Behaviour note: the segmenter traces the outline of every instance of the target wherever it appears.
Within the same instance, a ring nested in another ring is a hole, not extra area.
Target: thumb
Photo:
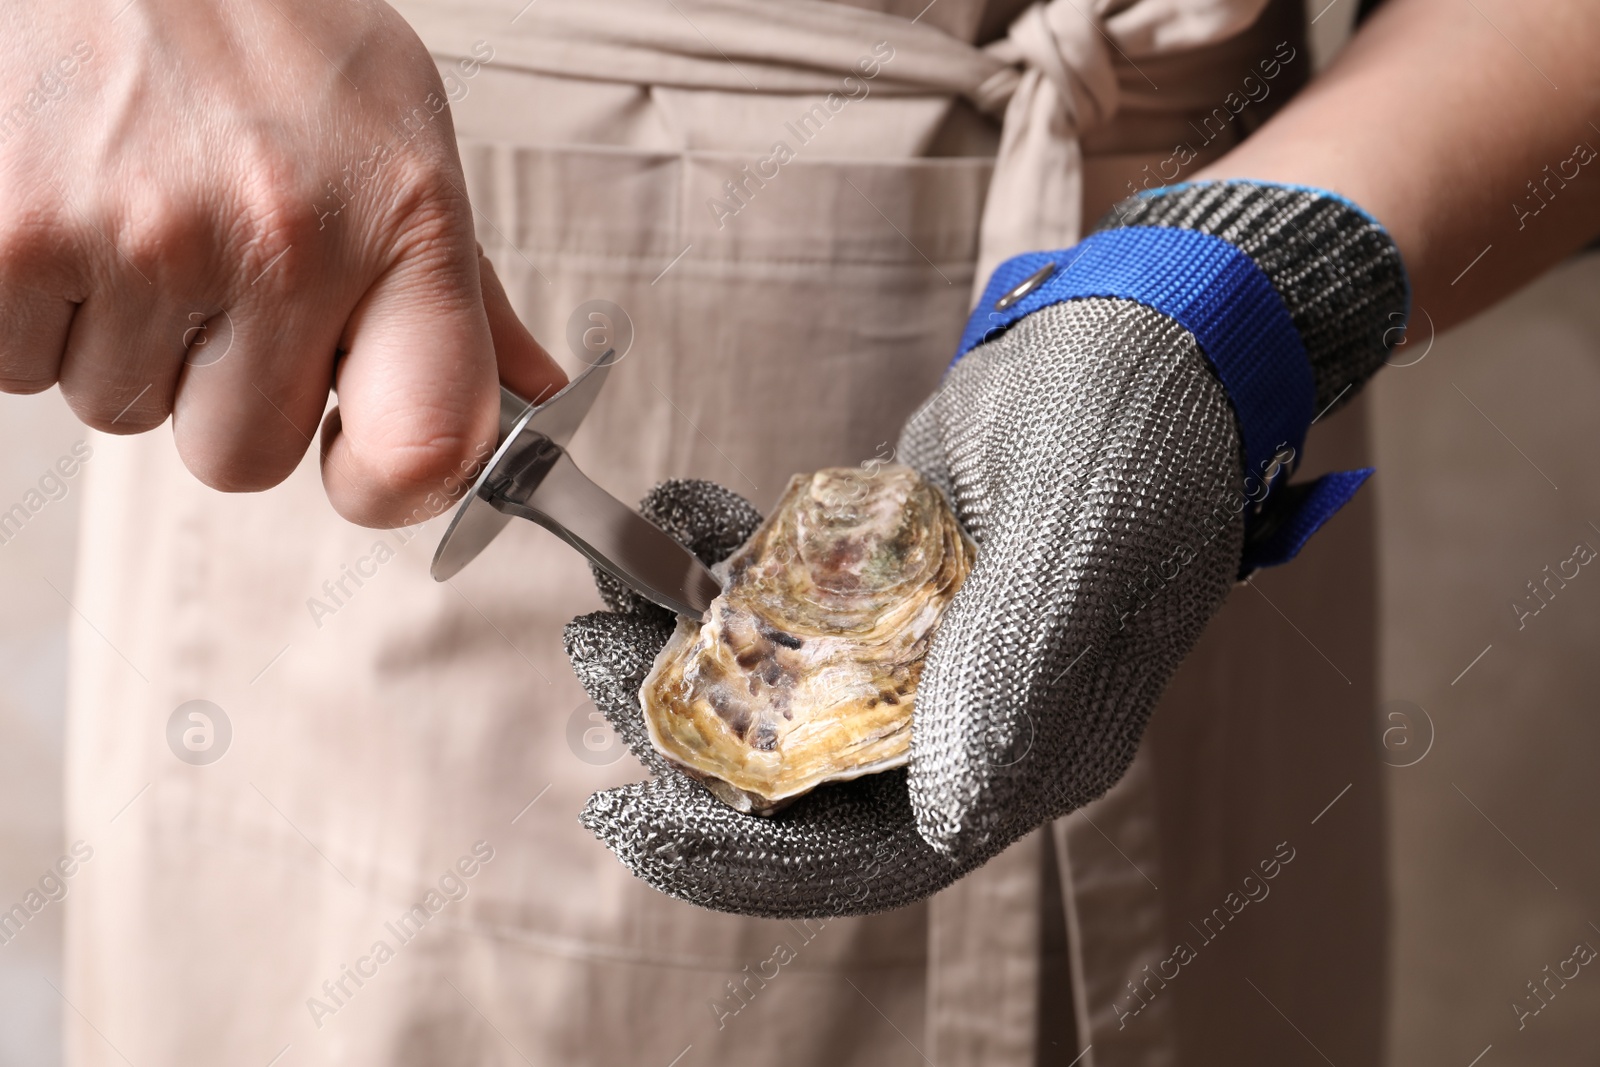
[[[335,386],[339,403],[323,422],[322,471],[326,492],[335,509],[349,521],[382,528],[418,522],[443,511],[494,448],[498,423],[498,390],[493,341],[465,201],[409,228],[391,264],[364,293],[347,321],[340,347],[347,354],[336,370]]]

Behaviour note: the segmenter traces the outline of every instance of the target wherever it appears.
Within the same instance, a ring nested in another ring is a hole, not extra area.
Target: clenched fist
[[[564,375],[517,320],[492,269],[477,249],[444,86],[422,43],[387,5],[363,0],[30,0],[0,6],[0,390],[35,393],[57,383],[76,414],[95,429],[128,434],[159,426],[170,413],[181,458],[202,481],[223,490],[258,490],[279,483],[297,464],[322,420],[322,470],[329,498],[344,517],[370,526],[401,523],[450,476],[487,454],[497,427],[497,378],[528,397],[551,391]],[[340,403],[323,421],[330,387]]]

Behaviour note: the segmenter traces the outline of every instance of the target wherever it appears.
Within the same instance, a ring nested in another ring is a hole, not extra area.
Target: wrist
[[[1099,230],[1071,249],[1031,253],[1009,259],[996,270],[967,325],[956,358],[998,337],[1024,318],[1055,303],[1099,299],[1130,301],[1165,317],[1189,332],[1221,382],[1236,416],[1248,509],[1241,574],[1291,559],[1313,533],[1353,495],[1372,470],[1337,473],[1276,492],[1300,461],[1307,429],[1321,414],[1344,402],[1382,365],[1390,344],[1402,338],[1408,298],[1405,274],[1394,242],[1370,216],[1345,199],[1317,190],[1247,181],[1174,186],[1122,202]]]
[[[1306,187],[1250,181],[1221,181],[1186,184],[1154,190],[1118,203],[1100,228],[1163,227],[1196,231],[1218,237],[1244,252],[1265,274],[1285,306],[1304,347],[1315,381],[1315,406],[1318,413],[1347,402],[1383,363],[1391,346],[1402,338],[1408,310],[1408,282],[1398,248],[1383,227],[1360,207],[1338,195]]]

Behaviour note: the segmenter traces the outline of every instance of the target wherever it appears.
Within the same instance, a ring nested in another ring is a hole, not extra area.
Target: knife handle
[[[658,527],[630,509],[588,479],[560,446],[546,438],[530,442],[519,465],[491,484],[491,502],[500,511],[537,522],[586,556],[593,564],[654,602],[680,615],[701,619],[721,589],[714,575],[694,555]],[[614,561],[628,561],[626,570]]]

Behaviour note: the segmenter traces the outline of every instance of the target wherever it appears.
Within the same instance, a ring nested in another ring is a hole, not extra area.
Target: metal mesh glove
[[[1238,571],[1244,537],[1242,444],[1232,404],[1191,332],[1157,311],[1129,300],[1090,298],[1043,308],[965,356],[906,426],[898,456],[944,488],[980,549],[976,566],[940,626],[916,696],[910,769],[825,786],[772,819],[740,815],[658,759],[645,735],[636,692],[672,628],[665,612],[603,586],[614,612],[584,616],[567,628],[568,652],[589,693],[656,778],[594,796],[582,819],[638,876],[674,896],[713,908],[774,917],[851,914],[898,906],[935,892],[1035,827],[1102,795],[1126,769],[1161,689],[1225,597]],[[1405,285],[1397,252],[1381,228],[1346,202],[1304,189],[1230,183],[1183,187],[1119,205],[1109,224],[1179,227],[1215,234],[1251,256],[1281,296],[1312,360],[1319,409],[1338,403],[1382,363],[1385,337],[1405,311]],[[667,483],[646,500],[645,512],[711,563],[728,554],[757,523],[753,508],[710,483]]]
[[[900,457],[943,486],[979,547],[976,567],[940,625],[917,692],[909,783],[919,831],[941,853],[963,863],[991,855],[1033,828],[1101,796],[1126,771],[1159,693],[1225,597],[1240,565],[1246,503],[1240,437],[1232,404],[1192,334],[1159,312],[1127,300],[1085,299],[1043,308],[963,358],[904,430]],[[1307,190],[1242,182],[1182,187],[1120,204],[1108,223],[1193,229],[1219,236],[1252,257],[1282,298],[1310,357],[1320,410],[1353,391],[1383,362],[1386,332],[1405,314],[1406,288],[1397,250],[1382,229],[1347,202]]]
[[[1165,316],[1131,301],[1094,299],[1049,306],[960,360],[936,396],[913,416],[901,439],[899,457],[945,488],[979,550],[975,567],[940,624],[918,687],[909,785],[921,832],[935,847],[952,856],[991,855],[1042,822],[1097,798],[1117,780],[1132,760],[1150,709],[1176,667],[1228,593],[1238,571],[1243,539],[1242,511],[1217,505],[1242,496],[1240,445],[1230,402],[1191,335]]]
[[[581,683],[634,755],[655,774],[651,780],[596,793],[580,818],[641,880],[676,897],[717,910],[779,918],[857,914],[905,905],[935,892],[969,869],[938,855],[916,831],[903,769],[830,785],[802,798],[772,818],[739,814],[660,758],[649,742],[638,697],[644,678],[674,629],[670,614],[597,572],[602,597],[612,610],[582,616],[566,626],[565,647]],[[640,511],[711,565],[726,557],[751,534],[761,519],[753,507],[732,492],[708,481],[671,481],[658,486],[645,498]]]

